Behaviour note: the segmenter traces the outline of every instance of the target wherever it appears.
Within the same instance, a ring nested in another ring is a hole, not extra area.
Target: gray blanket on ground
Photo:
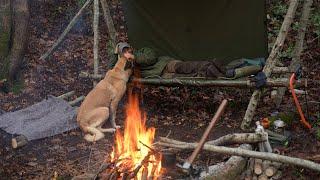
[[[5,113],[0,116],[0,128],[8,133],[13,134],[17,134],[26,136],[28,140],[33,140],[51,136],[58,134],[77,128],[78,126],[75,119],[76,113],[76,108],[71,107],[67,102],[59,98],[53,96],[49,96],[48,98],[38,103],[24,109],[18,111]]]

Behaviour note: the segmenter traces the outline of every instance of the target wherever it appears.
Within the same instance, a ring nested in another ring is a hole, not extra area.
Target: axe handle
[[[191,155],[187,160],[188,163],[190,164],[194,163],[193,162],[196,158],[203,146],[205,142],[206,141],[209,134],[217,121],[221,116],[223,113],[228,101],[225,99],[224,99],[217,110],[215,115],[211,121],[209,125],[203,135],[198,145]]]

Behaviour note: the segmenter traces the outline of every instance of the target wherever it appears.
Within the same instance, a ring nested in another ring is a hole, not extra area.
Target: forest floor
[[[50,47],[59,36],[79,7],[76,0],[66,1],[61,0],[47,1],[31,0],[30,5],[30,29],[29,44],[21,76],[20,87],[8,93],[0,92],[0,109],[7,112],[21,109],[41,101],[49,95],[57,96],[72,90],[76,92],[75,96],[86,95],[92,88],[91,80],[78,77],[81,71],[93,71],[93,38],[91,26],[87,23],[91,21],[90,12],[86,14],[72,31],[58,50],[46,62],[38,59]],[[165,136],[170,132],[172,138],[192,142],[199,140],[207,125],[210,121],[223,98],[229,99],[229,104],[221,120],[217,123],[208,139],[215,139],[223,135],[235,132],[241,132],[240,125],[253,90],[220,88],[152,87],[144,87],[144,100],[142,106],[147,115],[147,125],[156,127],[156,137]],[[96,143],[92,144],[83,140],[81,131],[77,129],[59,135],[29,142],[26,146],[16,150],[11,149],[11,136],[0,129],[0,179],[49,179],[55,172],[61,177],[66,179],[97,168],[101,162],[107,159],[113,145],[113,136],[111,135]],[[280,146],[279,150],[285,155],[307,159],[320,163],[320,134],[311,133],[302,126],[297,118],[285,129],[291,132],[292,138],[287,146]],[[318,25],[311,23],[306,35],[306,47],[302,56],[304,77],[313,80],[320,80],[320,50],[319,29],[320,23]],[[270,0],[267,4],[269,42],[273,42],[280,27],[283,15],[288,4],[285,0],[280,1]],[[288,92],[280,108],[276,109],[270,100],[270,92],[268,88],[253,120],[259,120],[264,117],[269,117],[273,111],[296,113],[292,98]],[[320,102],[319,92],[320,87],[310,86],[307,98],[309,119],[314,127],[320,127],[320,105],[311,102]],[[310,170],[286,165],[282,179],[305,179],[318,178],[320,174]],[[121,41],[127,39],[122,10],[120,4],[112,4],[113,17]],[[100,58],[100,73],[105,73],[107,58],[105,47],[108,38],[105,26],[101,17]],[[294,42],[296,32],[294,27],[289,35],[281,57],[282,62],[288,63]],[[226,159],[228,155],[213,155],[209,153],[202,153],[196,163],[200,164],[206,162],[212,164]],[[117,122],[123,126],[124,114],[124,100],[118,109]],[[320,21],[320,14],[312,14],[312,23],[317,16]],[[319,9],[319,1],[315,1],[314,9]],[[190,152],[179,155],[186,158]],[[302,95],[301,102],[306,102]],[[174,178],[167,175],[168,180]]]

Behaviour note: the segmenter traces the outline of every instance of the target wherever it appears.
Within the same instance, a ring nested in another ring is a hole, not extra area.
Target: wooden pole
[[[209,141],[206,142],[206,144],[221,146],[221,145],[236,144],[246,144],[262,142],[267,141],[268,137],[268,134],[266,133],[236,133],[232,134],[229,134],[221,137],[215,140]]]
[[[89,6],[92,1],[93,0],[87,0],[85,4],[83,6],[73,18],[70,22],[66,28],[55,43],[45,54],[40,57],[41,60],[45,60],[50,54],[57,49],[65,37],[75,24],[79,18],[82,14],[85,9]]]
[[[249,80],[225,80],[207,79],[201,78],[203,79],[195,78],[175,78],[171,79],[153,78],[131,78],[130,81],[132,83],[140,83],[145,85],[166,86],[184,86],[207,87],[227,87],[250,88],[255,88],[256,86],[255,82],[253,82]],[[267,79],[266,85],[264,86],[269,87],[288,87],[289,85],[289,79],[285,78],[278,78],[276,79]],[[90,74],[86,72],[81,72],[78,77],[85,78],[90,78],[98,80],[101,80],[104,76],[105,75],[97,74],[99,75]],[[296,80],[295,85],[299,87],[300,86],[306,87],[307,86],[307,82],[305,79],[301,79],[297,81]]]
[[[313,1],[311,0],[305,0],[304,3],[302,11],[302,13],[299,24],[300,29],[299,29],[295,46],[293,53],[293,55],[292,60],[288,69],[293,72],[297,69],[300,64],[301,66],[301,61],[300,57],[303,50],[304,41],[305,37],[306,29],[308,24],[311,8]],[[275,103],[277,107],[279,107],[282,101],[284,95],[287,88],[279,88],[277,92],[277,98],[275,99]]]
[[[93,22],[94,40],[94,45],[93,49],[94,59],[94,75],[96,75],[98,74],[99,62],[99,32],[98,28],[99,26],[99,0],[94,0],[94,17]],[[93,82],[93,86],[94,86],[98,83],[97,82],[95,79]]]
[[[212,119],[209,125],[206,129],[201,139],[196,148],[191,155],[187,160],[183,166],[188,169],[189,169],[191,165],[196,158],[203,146],[205,142],[206,141],[209,134],[218,120],[219,120],[222,115],[223,114],[228,102],[225,98],[220,105],[216,113]]]
[[[104,16],[105,23],[107,24],[109,37],[110,37],[109,41],[107,43],[106,48],[108,56],[109,61],[108,64],[108,69],[111,69],[114,64],[116,63],[117,59],[115,55],[114,56],[114,52],[117,42],[117,34],[113,21],[108,3],[107,4],[107,0],[100,0],[101,3]]]
[[[287,13],[285,17],[279,33],[275,43],[269,56],[266,62],[266,64],[263,70],[267,77],[270,77],[272,70],[276,63],[277,57],[282,48],[287,35],[290,27],[293,21],[294,16],[298,5],[298,0],[291,0],[290,3]],[[241,129],[244,130],[249,130],[250,125],[258,105],[258,100],[259,102],[262,92],[261,88],[260,90],[255,90],[252,95],[249,103],[243,120],[241,125]]]

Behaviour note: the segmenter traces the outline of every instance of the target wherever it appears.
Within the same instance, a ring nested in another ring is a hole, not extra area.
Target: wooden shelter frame
[[[295,72],[296,68],[301,64],[300,56],[303,50],[303,46],[306,29],[313,1],[309,0],[301,1],[304,2],[303,7],[301,11],[300,24],[295,47],[293,54],[293,58],[290,65],[287,67],[279,67],[279,55],[284,45],[287,35],[294,20],[298,5],[300,0],[291,0],[288,9],[276,40],[270,53],[263,70],[267,78],[267,82],[265,87],[278,87],[278,96],[275,102],[279,105],[286,89],[289,85],[289,73]],[[107,52],[111,52],[110,47],[114,49],[117,43],[116,32],[107,0],[87,0],[83,6],[75,16],[55,43],[40,59],[45,60],[53,51],[57,49],[67,34],[77,21],[85,9],[94,1],[93,5],[94,13],[93,25],[94,39],[94,73],[92,74],[85,72],[80,72],[80,77],[92,78],[95,86],[95,83],[104,76],[99,73],[99,55],[98,50],[99,45],[98,41],[99,37],[99,33],[98,29],[99,23],[99,3],[102,7],[104,20],[108,28],[110,39],[107,43]],[[176,78],[172,79],[150,78],[131,78],[131,82],[139,82],[146,85],[169,86],[184,86],[233,87],[255,88],[255,82],[248,80],[238,80],[240,81],[232,80],[216,80],[200,78]],[[259,89],[255,89],[252,95],[240,128],[247,131],[251,130],[250,126],[263,91],[263,87]],[[307,86],[306,80],[302,79],[296,82],[301,86]],[[271,78],[275,74],[282,74],[282,78]]]

